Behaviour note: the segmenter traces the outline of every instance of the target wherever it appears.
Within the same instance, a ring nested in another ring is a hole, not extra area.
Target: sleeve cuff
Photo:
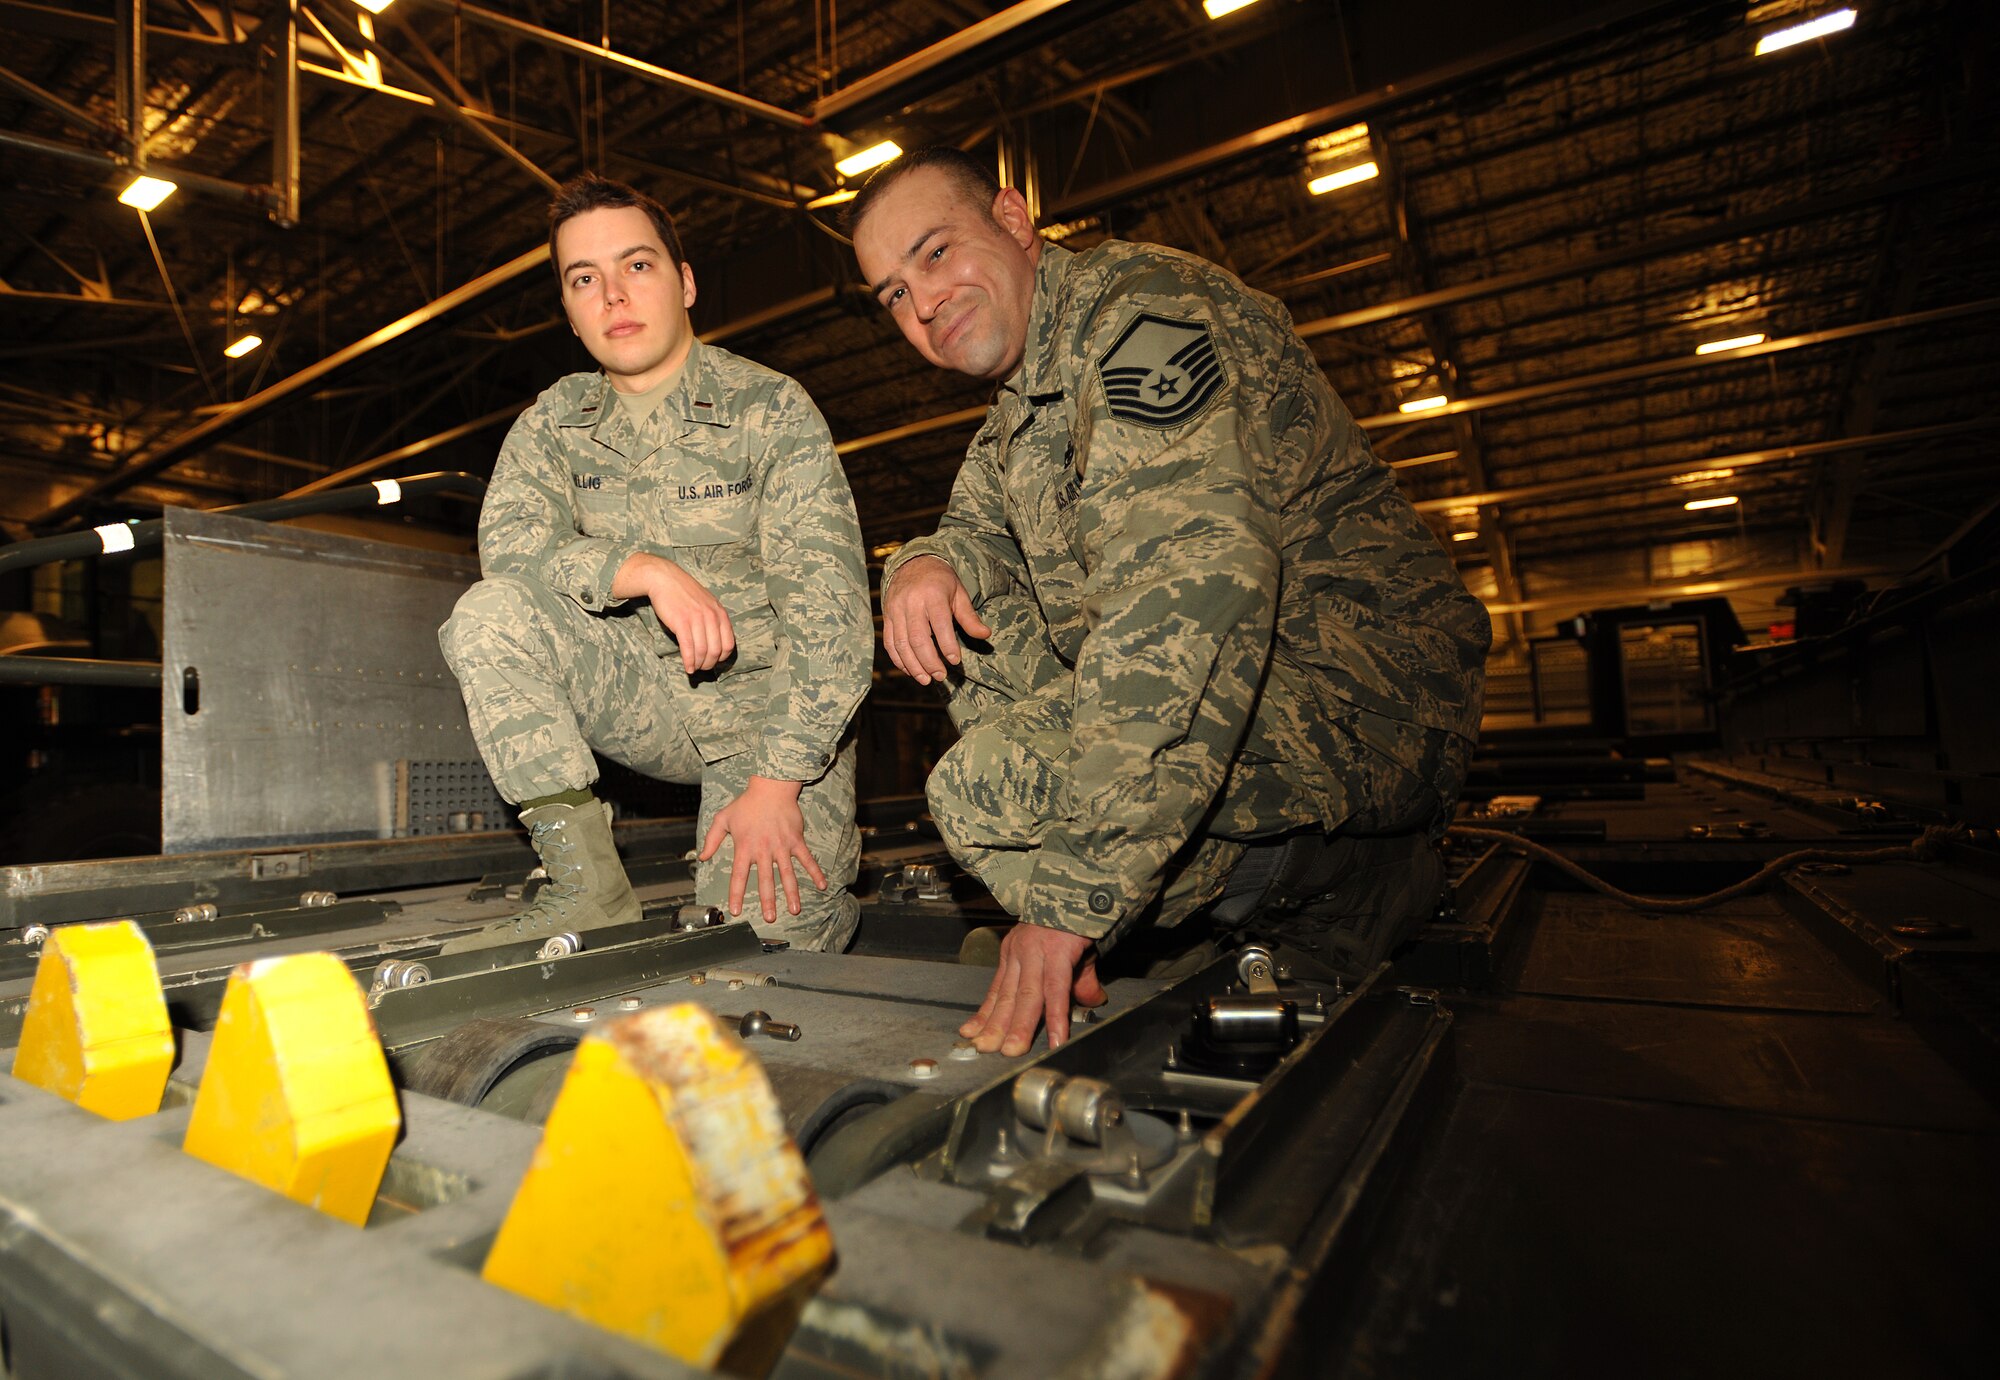
[[[1136,908],[1118,885],[1074,861],[1042,853],[1036,864],[1029,890],[1030,901],[1019,917],[1022,922],[1084,936],[1108,948]]]
[[[832,767],[836,754],[836,749],[816,745],[766,739],[757,751],[752,767],[752,774],[776,780],[787,780],[810,783],[822,777]]]
[[[578,552],[575,568],[579,571],[577,580],[567,592],[585,610],[595,612],[618,606],[628,601],[613,596],[612,590],[616,575],[631,552],[607,541],[589,543],[599,550]]]
[[[934,535],[912,540],[899,549],[885,564],[880,589],[885,591],[904,565],[910,560],[926,556],[941,560],[950,566],[966,589],[968,596],[977,604],[984,596],[973,563],[956,559],[947,544]]]

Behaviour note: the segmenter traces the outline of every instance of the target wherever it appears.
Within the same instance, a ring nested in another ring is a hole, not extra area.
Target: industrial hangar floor
[[[1254,1158],[1223,1158],[1216,1212],[1204,1226],[1171,1208],[1176,1159],[1136,1193],[1111,1174],[1059,1221],[1033,1207],[1003,1231],[978,1159],[977,1109],[954,1132],[913,1130],[912,1112],[983,1105],[1032,1065],[1095,1070],[1135,1108],[1165,1113],[1200,1080],[1176,1082],[1159,1024],[1238,976],[1234,956],[1181,983],[1120,977],[1107,1013],[1058,1056],[957,1058],[952,1029],[984,991],[984,973],[951,961],[965,930],[994,916],[951,870],[912,800],[875,806],[864,930],[853,955],[764,954],[739,925],[456,975],[435,939],[517,902],[518,874],[484,864],[477,884],[372,885],[314,912],[237,893],[185,948],[156,928],[171,1009],[187,1028],[176,1087],[152,1132],[112,1126],[128,1195],[160,1172],[183,1196],[248,1191],[225,1226],[181,1217],[170,1249],[131,1224],[66,1220],[94,1209],[53,1188],[52,1165],[102,1152],[69,1128],[59,1146],[35,1091],[9,1082],[7,1200],[36,1202],[43,1219],[1,1254],[18,1375],[63,1373],[19,1361],[60,1352],[60,1309],[40,1311],[19,1271],[38,1232],[94,1239],[95,1290],[154,1301],[213,1358],[247,1352],[282,1374],[323,1374],[329,1359],[386,1373],[487,1374],[488,1349],[440,1350],[405,1330],[426,1298],[496,1307],[472,1273],[531,1147],[562,1057],[454,1087],[477,1110],[413,1092],[421,1049],[471,1016],[558,1028],[623,992],[735,1009],[749,994],[691,974],[754,971],[756,1003],[805,1028],[798,1043],[754,1041],[827,1200],[843,1261],[796,1332],[777,1375],[968,1374],[1353,1375],[1687,1373],[1984,1374],[1993,1338],[1982,1267],[1999,1221],[1991,1021],[1972,981],[1923,979],[1923,964],[1990,969],[2000,871],[1975,841],[1930,861],[1808,867],[1755,894],[1685,916],[1638,913],[1483,839],[1457,851],[1456,903],[1357,998],[1281,971],[1280,990],[1334,1012],[1313,1052],[1352,1028],[1343,1059],[1289,1061],[1256,1094],[1285,1111]],[[406,1172],[367,1230],[326,1257],[322,1222],[172,1153],[222,977],[247,954],[330,948],[366,983],[388,954],[438,969],[424,986],[376,992],[375,1018],[404,1084],[412,1153],[466,1169],[487,1191],[426,1205]],[[1650,762],[1645,781],[1468,805],[1467,821],[1546,839],[1616,884],[1693,894],[1738,879],[1796,846],[1895,847],[1915,835],[1908,822],[1775,798],[1747,770]],[[12,921],[187,887],[185,858],[9,870],[3,895]],[[673,823],[625,826],[650,916],[676,914],[686,891]],[[1118,1370],[1148,1326],[1129,1307],[1131,1286],[1174,1300],[1178,1342],[1137,1370]],[[670,1373],[571,1327],[520,1353]],[[328,1271],[389,1267],[405,1296],[388,1303]],[[173,1354],[129,1328],[137,1374],[182,1374]],[[246,1285],[232,1232],[274,1253]],[[0,990],[0,1015],[19,1020],[19,966]],[[237,1285],[219,1299],[188,1283],[209,1268]],[[342,1349],[311,1351],[346,1308]],[[247,913],[270,937],[241,943]],[[492,1325],[523,1346],[517,1318]]]

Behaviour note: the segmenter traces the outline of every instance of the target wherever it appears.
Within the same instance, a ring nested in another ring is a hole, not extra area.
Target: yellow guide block
[[[366,1222],[400,1126],[400,1112],[384,1056],[360,991],[348,969],[330,954],[314,953],[259,960],[237,967],[228,984],[184,1144],[185,1152],[357,1226]]]
[[[51,1091],[109,1119],[124,1120],[158,1112],[176,1049],[150,944],[135,921],[123,920],[101,924],[61,926],[44,943],[24,1018],[13,1070],[13,1076]]]
[[[483,1277],[495,1284],[700,1366],[713,1366],[726,1348],[775,1356],[805,1300],[833,1262],[833,1243],[801,1156],[785,1131],[778,1104],[758,1062],[702,1007],[682,1003],[619,1020],[581,1044],[550,1114],[540,1145],[485,1263]]]

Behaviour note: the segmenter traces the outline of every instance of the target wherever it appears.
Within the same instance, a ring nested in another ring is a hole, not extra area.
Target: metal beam
[[[1870,565],[1833,569],[1801,569],[1767,572],[1712,581],[1695,581],[1677,584],[1651,584],[1584,588],[1552,596],[1528,598],[1509,603],[1496,602],[1485,604],[1489,615],[1502,616],[1561,609],[1585,611],[1610,605],[1649,603],[1736,593],[1751,589],[1788,585],[1806,585],[1844,579],[1872,580],[1900,573],[1898,566]]]
[[[546,190],[553,192],[559,188],[561,182],[480,122],[463,113],[451,96],[376,39],[366,34],[341,11],[324,0],[311,0],[310,7],[321,22],[329,25],[342,41],[366,52],[397,72],[408,85],[429,96],[437,110],[542,184]]]
[[[1066,220],[1168,186],[1272,148],[1299,142],[1316,134],[1378,117],[1385,111],[1434,94],[1493,71],[1569,47],[1587,35],[1640,19],[1655,11],[1680,8],[1663,0],[1629,0],[1599,7],[1575,19],[1553,25],[1516,40],[1320,108],[1282,120],[1085,189],[1065,199],[1048,213],[1055,220]]]
[[[66,684],[158,689],[161,683],[161,663],[20,655],[0,657],[0,684]]]
[[[1990,161],[1956,163],[1917,174],[1812,198],[1701,229],[1634,244],[1579,258],[1560,258],[1541,266],[1473,281],[1300,323],[1296,331],[1307,339],[1437,309],[1454,307],[1553,282],[1584,277],[1628,264],[1696,250],[1875,203],[1898,199],[1935,186],[1990,177],[1995,167]]]
[[[43,514],[34,525],[44,527],[62,522],[92,502],[107,498],[186,459],[238,430],[273,405],[300,394],[372,352],[480,303],[488,294],[548,264],[549,248],[544,242],[534,248],[240,402],[229,405],[201,423],[167,439]]]
[[[115,0],[115,94],[125,153],[131,158],[134,167],[144,170],[146,71],[145,49],[146,27],[144,20],[145,0]]]
[[[1126,7],[1133,0],[1021,0],[814,103],[812,118],[823,125],[842,121],[850,128],[914,103],[951,84],[964,64],[998,62],[1046,42],[1104,14]]]
[[[124,136],[116,126],[106,124],[95,116],[10,69],[0,66],[0,83],[15,89],[35,103],[62,116],[80,131],[93,135],[101,142],[116,145]]]
[[[15,131],[0,129],[0,147],[11,147],[111,171],[132,171],[137,167],[132,161],[114,153],[82,148]],[[226,200],[245,201],[261,208],[269,203],[269,188],[244,185],[162,164],[150,163],[145,170],[154,175],[172,180],[182,189]]]
[[[272,123],[272,218],[279,226],[290,228],[298,223],[300,212],[300,105],[299,34],[300,0],[285,0],[286,10],[273,45],[275,106]]]
[[[810,128],[811,120],[794,112],[612,50],[607,46],[594,45],[500,13],[455,0],[409,0],[413,4],[447,13],[482,26],[511,33],[546,47],[586,59],[597,64],[666,85],[708,101],[797,131]]]
[[[1418,414],[1388,413],[1356,419],[1364,429],[1415,424],[1623,383],[1631,382],[1876,334],[1951,321],[2000,309],[2000,296],[1766,341],[1760,344],[1712,354],[1682,356],[1452,401],[1444,406]]]
[[[1727,469],[1739,471],[1838,453],[1906,445],[1946,437],[2000,428],[2000,416],[1968,420],[1708,457],[1630,469],[1616,469],[1585,476],[1420,500],[1412,505],[1420,512],[1440,512],[1463,507],[1489,507],[1616,492],[1671,480],[1673,476],[1698,470]],[[1605,457],[1601,463],[1617,465],[1618,457]]]

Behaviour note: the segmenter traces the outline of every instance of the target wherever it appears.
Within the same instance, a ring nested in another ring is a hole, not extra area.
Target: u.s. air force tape
[[[1198,417],[1218,393],[1224,377],[1210,328],[1205,322],[1142,313],[1124,330],[1097,364],[1109,411],[1117,419],[1159,429],[1176,428]]]

